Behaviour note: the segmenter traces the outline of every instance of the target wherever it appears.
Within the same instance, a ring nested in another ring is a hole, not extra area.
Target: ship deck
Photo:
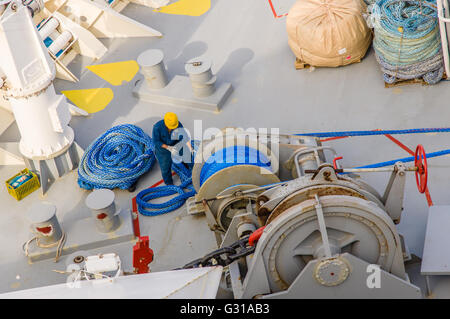
[[[73,117],[71,122],[77,142],[83,149],[107,129],[115,125],[126,123],[136,124],[151,136],[152,126],[168,111],[176,112],[185,127],[193,132],[195,120],[202,120],[204,129],[210,127],[279,128],[281,133],[294,134],[312,132],[385,129],[401,129],[448,126],[450,93],[448,81],[442,81],[435,86],[408,85],[386,89],[372,48],[361,63],[338,68],[317,68],[313,70],[295,70],[294,57],[287,43],[285,17],[275,17],[267,0],[213,0],[209,12],[197,17],[159,13],[149,8],[129,3],[122,13],[163,33],[163,38],[101,39],[109,51],[99,62],[78,56],[68,67],[81,81],[77,83],[55,80],[56,91],[108,87],[114,91],[114,98],[105,109],[86,117]],[[141,102],[131,94],[137,78],[120,86],[113,86],[86,69],[88,65],[130,60],[135,60],[142,51],[150,48],[163,49],[169,78],[177,74],[184,74],[184,63],[192,58],[207,54],[213,61],[213,72],[217,74],[219,84],[229,82],[233,85],[234,91],[218,114],[181,107],[172,107]],[[0,192],[0,293],[65,282],[67,277],[51,270],[65,270],[65,255],[58,263],[48,260],[29,264],[22,251],[22,245],[29,237],[28,223],[24,215],[32,203],[41,199],[57,205],[57,215],[63,227],[75,219],[91,215],[84,202],[89,192],[78,188],[76,170],[56,181],[43,197],[38,190],[18,203],[8,194],[4,186]],[[204,217],[187,215],[186,208],[182,207],[176,211],[156,217],[139,216],[142,235],[150,236],[150,247],[155,251],[155,259],[150,265],[152,271],[171,270],[205,254],[216,247],[213,234],[208,228]],[[343,167],[354,167],[409,156],[406,152],[383,136],[355,137],[327,142],[343,157]],[[426,197],[417,191],[414,174],[410,173],[407,178],[402,219],[397,228],[405,237],[411,253],[422,256],[428,212]],[[429,160],[429,188],[435,205],[449,205],[448,182],[450,175],[450,159],[446,156]],[[450,140],[447,133],[437,134],[417,134],[398,136],[401,141],[413,149],[420,143],[429,152],[450,148]],[[115,190],[117,207],[131,209],[131,198],[144,188],[162,179],[157,165],[139,181],[138,189],[132,194],[127,191]],[[120,255],[125,271],[132,271],[132,241],[96,249],[90,252],[99,253],[115,252]],[[432,277],[434,297],[448,297],[450,280],[448,276]],[[363,179],[382,193],[389,177],[389,173],[366,173]],[[17,142],[21,137],[14,123],[0,138],[0,142]],[[420,263],[408,267],[412,282],[424,289],[424,279],[419,273]],[[2,166],[0,170],[0,179],[5,181],[23,168],[16,166]],[[287,12],[295,0],[272,0],[279,15]]]

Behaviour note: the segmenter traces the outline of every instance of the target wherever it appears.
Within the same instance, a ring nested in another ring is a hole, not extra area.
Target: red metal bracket
[[[343,157],[341,156],[337,157],[336,156],[333,160],[333,166],[336,171],[337,168],[337,161],[341,159],[343,159]]]
[[[141,274],[148,273],[150,269],[148,265],[153,261],[154,254],[152,249],[150,249],[149,244],[149,237],[147,236],[139,237],[138,241],[133,247],[133,266],[135,269],[135,273]]]

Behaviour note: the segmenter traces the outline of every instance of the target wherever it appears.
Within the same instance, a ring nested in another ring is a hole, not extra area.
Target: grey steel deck
[[[101,61],[94,62],[89,59],[78,58],[68,67],[82,80],[76,84],[59,80],[55,82],[57,90],[84,88],[111,87],[115,96],[110,105],[102,111],[85,118],[73,118],[71,124],[75,131],[77,143],[84,147],[111,126],[123,123],[134,123],[150,134],[153,124],[169,110],[177,113],[184,126],[192,130],[194,120],[202,119],[204,128],[229,126],[279,128],[281,133],[382,129],[398,129],[449,126],[450,110],[450,84],[444,81],[434,86],[409,85],[386,89],[372,50],[361,63],[334,69],[294,70],[294,57],[287,44],[284,18],[275,18],[266,0],[212,0],[211,11],[199,17],[178,16],[156,13],[149,8],[130,4],[122,13],[163,32],[163,39],[148,38],[103,40],[109,51]],[[164,49],[169,77],[184,73],[184,61],[207,53],[214,61],[213,69],[220,81],[233,83],[234,91],[219,114],[189,109],[142,103],[132,96],[133,81],[118,87],[112,86],[84,68],[86,65],[136,59],[140,52],[149,48]],[[28,238],[28,224],[24,216],[31,202],[41,200],[39,190],[17,203],[2,186],[0,192],[0,292],[9,291],[65,282],[66,277],[50,270],[66,268],[64,258],[56,264],[51,260],[29,265],[20,247]],[[190,216],[183,209],[158,217],[140,217],[142,234],[151,236],[150,246],[155,250],[155,261],[150,265],[153,271],[172,269],[204,254],[215,247],[214,236],[208,229],[203,217]],[[409,156],[404,151],[383,136],[370,137],[357,137],[329,142],[344,158],[342,163],[346,168]],[[399,229],[405,236],[411,252],[420,257],[423,249],[428,209],[425,197],[418,193],[412,173],[407,178],[404,211]],[[76,171],[54,183],[44,199],[55,204],[62,224],[90,213],[83,203],[88,193],[76,185]],[[448,156],[429,160],[429,187],[434,203],[441,205],[450,205],[449,189],[450,163]],[[420,142],[428,152],[450,148],[449,134],[417,134],[397,137],[413,149]],[[132,242],[98,249],[92,252],[118,252],[126,270],[131,271]],[[449,297],[449,277],[432,278],[435,297]],[[363,178],[382,193],[388,179],[388,173],[370,173]],[[154,183],[161,178],[157,165],[140,183],[137,191]],[[130,207],[132,195],[126,191],[116,191],[116,204],[123,208]],[[14,123],[1,138],[0,142],[19,141],[18,128]],[[423,287],[423,277],[419,276],[420,263],[410,267],[410,276],[414,283]],[[5,180],[19,171],[21,167],[0,167],[0,180]],[[272,0],[281,9],[288,8],[295,0]]]

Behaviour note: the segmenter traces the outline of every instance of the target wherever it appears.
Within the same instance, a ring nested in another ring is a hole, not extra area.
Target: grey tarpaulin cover
[[[366,7],[365,3],[359,0],[298,0],[291,9],[287,17],[287,24],[288,42],[292,50],[298,59],[302,62],[313,66],[330,67],[335,67],[360,61],[364,56],[371,42],[372,36],[371,32],[364,19],[362,13],[366,11]]]

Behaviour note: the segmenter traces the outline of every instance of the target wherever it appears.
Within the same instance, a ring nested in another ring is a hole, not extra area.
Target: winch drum
[[[325,223],[331,250],[333,255],[347,252],[369,263],[378,264],[384,270],[405,280],[405,275],[400,240],[394,224],[389,216],[375,203],[356,197],[338,195],[340,196],[326,196],[320,197]],[[266,270],[271,292],[286,290],[310,260],[324,258],[321,235],[315,205],[317,205],[316,200],[307,200],[286,210],[267,225],[259,241],[255,252],[253,264],[263,263]],[[245,280],[244,286],[252,280],[257,280],[252,268],[250,268]]]

